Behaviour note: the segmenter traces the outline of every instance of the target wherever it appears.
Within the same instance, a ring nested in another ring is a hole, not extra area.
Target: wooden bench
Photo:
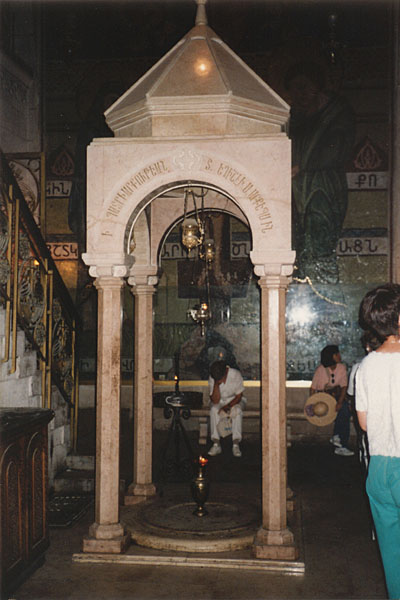
[[[199,418],[199,444],[204,446],[207,442],[208,434],[208,425],[210,409],[206,407],[207,408],[195,409],[191,409],[191,416]],[[252,418],[260,418],[260,410],[249,410],[245,409],[243,412],[243,419]]]
[[[191,391],[202,392],[203,396],[202,407],[191,408],[191,417],[198,418],[199,424],[199,445],[207,445],[209,424],[209,410],[208,381],[180,381],[180,389],[183,393]],[[251,419],[256,419],[260,420],[260,409],[256,408],[260,403],[260,381],[244,381],[245,390],[244,394],[249,402],[243,413],[244,420]],[[291,437],[290,433],[291,429],[289,420],[307,420],[301,408],[305,403],[302,401],[301,407],[296,410],[289,409],[287,413],[287,437],[289,444]],[[174,381],[154,381],[154,391],[173,393],[174,385]],[[287,388],[296,387],[300,384],[297,382],[287,382]],[[309,382],[305,382],[304,388],[309,389]]]
[[[206,407],[199,409],[191,409],[191,416],[199,418],[199,445],[203,445],[207,444],[208,436],[208,431],[209,415],[210,409]],[[253,418],[260,419],[260,410],[245,409],[243,412],[243,419]],[[299,412],[291,412],[287,413],[287,422],[289,419],[298,420],[305,420],[306,418],[303,412],[297,411]],[[290,441],[290,424],[287,424],[287,437],[289,443]]]

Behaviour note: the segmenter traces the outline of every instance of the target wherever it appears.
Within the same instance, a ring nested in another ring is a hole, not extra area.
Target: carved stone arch
[[[271,140],[240,140],[240,151],[227,140],[218,140],[218,148],[208,140],[199,140],[194,153],[187,142],[173,143],[162,141],[154,146],[138,140],[130,146],[116,139],[102,140],[101,153],[96,139],[89,148],[87,153],[96,169],[88,189],[88,227],[87,252],[83,257],[87,264],[125,264],[129,230],[140,211],[167,190],[193,183],[216,189],[235,202],[245,216],[252,232],[254,251],[251,258],[254,265],[277,264],[292,264],[295,258],[291,250],[290,217],[290,180],[286,178],[290,170],[290,146],[286,136],[276,136]],[[95,175],[99,171],[103,171],[104,175],[99,182]]]
[[[134,265],[146,265],[150,264],[150,240],[151,234],[149,221],[145,210],[141,211],[136,220],[129,239],[129,244],[127,251],[134,256],[135,261]]]
[[[184,180],[186,181],[177,181],[154,190],[139,202],[134,209],[128,219],[126,226],[124,238],[124,245],[128,253],[132,243],[132,236],[139,218],[143,213],[144,209],[148,211],[149,229],[152,230],[150,207],[164,196],[171,193],[175,190],[181,190],[188,187],[203,188],[213,191],[219,195],[225,197],[225,207],[220,207],[214,202],[208,205],[206,199],[204,209],[209,210],[222,211],[231,214],[247,225],[251,231],[251,226],[245,214],[235,198],[230,195],[223,189],[204,181]],[[183,202],[177,193],[176,199],[181,203],[177,206],[168,206],[169,214],[172,207],[173,212],[168,227],[168,233],[183,217]],[[171,197],[163,201],[173,203],[174,198]],[[187,214],[191,216],[195,209],[189,209]],[[227,209],[227,201],[230,203],[231,209]],[[165,230],[163,237],[167,234]]]
[[[217,213],[223,213],[234,217],[241,221],[251,230],[250,226],[245,216],[233,198],[229,197],[224,190],[218,189],[204,182],[190,182],[191,187],[201,188],[215,193],[213,197],[206,196],[204,202],[204,212],[208,214]],[[170,233],[178,223],[184,219],[184,207],[182,198],[171,198],[170,201],[175,205],[171,207],[173,216],[169,220],[164,227],[162,223],[157,219],[155,220],[161,225],[156,231],[152,230],[152,254],[158,265],[160,264],[162,246]],[[187,212],[187,217],[192,217],[196,214],[193,206],[189,206]],[[159,198],[155,200],[154,207],[156,213],[157,210],[157,200],[162,200]]]
[[[244,216],[241,212],[237,211],[230,210],[226,207],[211,207],[206,205],[204,210],[208,216],[213,213],[224,214],[235,218],[242,222],[249,230],[251,235],[251,230],[249,224]],[[163,235],[159,238],[157,255],[158,265],[161,261],[161,253],[163,245],[172,231],[183,219],[183,212],[180,217],[176,218],[164,231]],[[195,210],[187,211],[187,217],[193,217],[195,214]]]

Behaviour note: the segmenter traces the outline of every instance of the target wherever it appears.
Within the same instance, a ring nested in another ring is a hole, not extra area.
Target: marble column
[[[133,482],[129,487],[125,496],[125,504],[129,505],[144,501],[156,493],[155,487],[152,481],[152,429],[153,391],[153,296],[155,289],[156,277],[147,277],[146,282],[142,282],[136,278],[129,279],[135,299],[135,325],[134,358],[135,369],[134,380],[134,452],[133,461],[134,465]]]
[[[293,534],[287,527],[287,456],[286,433],[286,356],[285,323],[286,290],[289,282],[287,277],[279,275],[264,275],[259,280],[261,291],[261,400],[262,422],[262,526],[256,534],[253,549],[255,556],[259,558],[295,560],[298,554]]]
[[[130,537],[120,522],[119,513],[119,457],[120,435],[120,350],[121,328],[121,293],[124,281],[121,277],[98,277],[94,283],[98,291],[98,324],[96,422],[96,465],[95,522],[89,527],[89,536],[83,539],[83,552],[92,552],[120,553],[125,551],[129,544]]]

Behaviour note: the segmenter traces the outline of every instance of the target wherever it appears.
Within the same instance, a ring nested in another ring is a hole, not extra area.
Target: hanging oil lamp
[[[204,337],[205,333],[205,322],[211,318],[211,313],[209,307],[207,303],[204,302],[194,308],[188,309],[187,313],[195,322],[200,324],[201,330],[201,336]]]
[[[184,203],[184,218],[181,227],[182,239],[182,243],[188,251],[188,254],[194,248],[201,245],[203,243],[204,235],[204,227],[198,215],[196,200],[196,196],[194,192],[191,188],[185,188]],[[187,207],[189,196],[192,198],[195,217],[187,218]]]
[[[181,226],[182,230],[182,243],[188,251],[190,253],[191,250],[196,247],[201,243],[201,236],[199,224],[194,218],[185,218]]]
[[[206,263],[208,268],[211,269],[211,266],[213,261],[215,257],[215,243],[213,239],[206,239],[203,244],[202,249],[200,253],[200,258],[204,260],[205,260]]]

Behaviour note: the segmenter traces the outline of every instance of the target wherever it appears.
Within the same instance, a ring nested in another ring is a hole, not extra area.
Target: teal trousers
[[[400,458],[372,455],[370,461],[366,487],[369,499],[385,573],[386,583],[390,599],[400,600]]]

